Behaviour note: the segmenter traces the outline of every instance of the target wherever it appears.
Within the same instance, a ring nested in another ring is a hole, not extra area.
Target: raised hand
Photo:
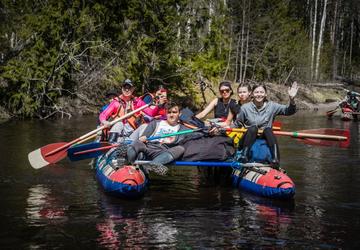
[[[288,93],[291,100],[293,100],[297,94],[299,88],[296,81],[291,85],[292,86],[288,88]]]

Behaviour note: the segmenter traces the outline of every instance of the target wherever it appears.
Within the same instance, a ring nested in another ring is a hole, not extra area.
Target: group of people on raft
[[[279,149],[277,141],[272,130],[273,121],[278,114],[288,116],[296,113],[295,97],[298,91],[298,86],[295,81],[288,90],[289,103],[285,105],[267,100],[267,87],[263,84],[258,84],[251,87],[248,83],[239,84],[237,88],[238,101],[232,98],[233,92],[231,82],[225,80],[219,84],[219,90],[220,96],[211,101],[204,110],[192,117],[192,121],[181,119],[181,106],[174,102],[169,101],[167,97],[168,91],[162,87],[158,88],[154,94],[150,94],[139,97],[134,97],[135,86],[131,80],[127,79],[123,82],[120,95],[113,97],[111,101],[100,114],[99,122],[109,128],[107,140],[112,143],[122,143],[125,139],[133,141],[127,148],[127,162],[132,163],[141,156],[155,164],[167,164],[182,157],[186,148],[186,142],[203,136],[203,132],[197,132],[161,138],[154,140],[147,140],[151,136],[159,136],[197,128],[194,124],[199,124],[205,116],[214,110],[214,118],[222,118],[220,122],[208,129],[208,133],[215,136],[219,134],[219,127],[226,128],[232,127],[236,128],[243,127],[247,129],[241,139],[235,160],[244,163],[249,161],[249,152],[257,137],[265,139],[269,147],[272,159],[271,163],[275,168],[279,167]],[[152,103],[134,116],[116,123],[110,127],[111,120],[124,115],[147,104]]]
[[[341,108],[344,118],[346,118],[350,119],[352,114],[352,116],[354,120],[358,120],[358,115],[360,111],[360,93],[358,93],[354,91],[347,91],[347,93],[344,99],[340,101],[338,106]]]

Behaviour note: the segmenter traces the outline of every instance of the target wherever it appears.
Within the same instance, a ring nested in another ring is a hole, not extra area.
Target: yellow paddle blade
[[[231,138],[232,138],[235,146],[237,147],[240,140],[244,134],[244,132],[228,132],[227,130],[226,135]]]

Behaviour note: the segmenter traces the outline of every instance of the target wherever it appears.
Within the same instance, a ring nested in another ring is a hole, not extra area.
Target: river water
[[[279,138],[281,150],[281,164],[296,184],[296,195],[293,201],[275,201],[251,195],[230,187],[203,182],[196,168],[190,167],[174,167],[166,177],[153,175],[150,188],[143,198],[129,201],[107,196],[100,188],[89,165],[89,161],[71,162],[66,159],[55,165],[45,167],[36,171],[28,164],[27,155],[30,151],[50,143],[71,140],[95,129],[96,117],[82,117],[70,120],[44,121],[11,121],[0,124],[0,174],[0,212],[0,249],[49,249],[56,248],[139,249],[158,248],[171,249],[286,248],[304,249],[321,248],[354,248],[360,246],[360,181],[359,122],[341,122],[337,116],[328,121],[322,112],[313,114],[301,113],[282,119],[282,130],[289,131],[328,127],[351,129],[351,146],[347,149],[306,145],[291,138],[283,137]]]

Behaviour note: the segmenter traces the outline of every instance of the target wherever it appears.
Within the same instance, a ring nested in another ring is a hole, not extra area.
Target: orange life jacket
[[[121,98],[121,96],[115,98],[119,103],[120,104],[118,110],[116,114],[112,116],[112,119],[117,119],[115,118],[121,117],[130,112],[134,110],[135,110],[134,104],[135,98],[133,97],[127,102]],[[128,122],[133,129],[134,129],[138,128],[141,124],[145,123],[143,116],[141,112],[139,112],[123,120],[123,123]]]

